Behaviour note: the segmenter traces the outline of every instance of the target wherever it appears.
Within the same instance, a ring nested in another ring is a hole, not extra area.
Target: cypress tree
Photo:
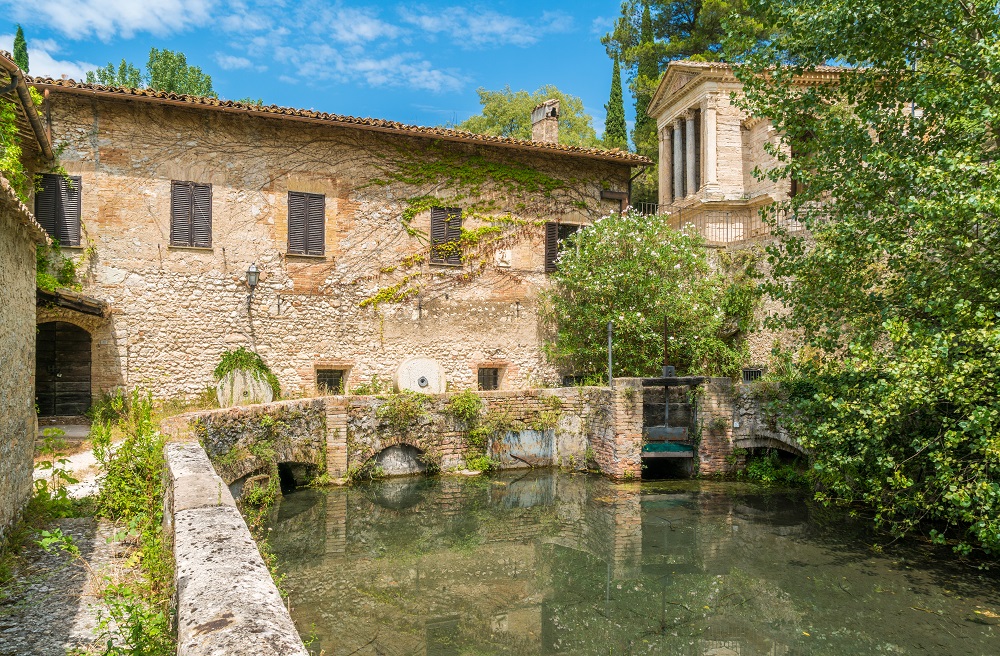
[[[606,118],[603,144],[608,148],[618,148],[624,150],[628,150],[627,133],[622,92],[620,67],[617,55],[614,59],[613,75],[609,102],[605,105],[606,113]]]
[[[29,58],[24,33],[22,28],[18,23],[13,46],[13,57],[15,62],[23,72],[29,73]]]
[[[642,17],[640,24],[640,39],[638,51],[638,63],[635,84],[635,112],[636,118],[632,138],[638,152],[647,156],[654,155],[657,149],[654,121],[646,114],[659,74],[654,45],[654,36],[649,1],[644,0]]]

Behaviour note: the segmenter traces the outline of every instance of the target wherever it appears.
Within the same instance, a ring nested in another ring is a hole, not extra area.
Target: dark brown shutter
[[[325,251],[325,196],[320,194],[307,194],[306,199],[307,204],[306,239],[306,253],[310,255],[324,255]]]
[[[447,209],[448,217],[446,235],[446,240],[448,247],[448,252],[446,258],[446,263],[457,265],[461,264],[461,251],[460,246],[462,218],[462,214],[461,209],[455,208]]]
[[[212,187],[208,184],[192,184],[193,198],[191,221],[191,246],[209,248],[212,244]]]
[[[193,200],[192,184],[188,182],[180,182],[174,181],[171,185],[171,213],[170,244],[176,246],[192,246],[192,231],[191,220]]]
[[[294,254],[306,254],[306,228],[307,202],[304,194],[296,192],[288,192],[288,252]]]
[[[58,239],[57,230],[58,223],[57,217],[61,193],[59,183],[59,176],[45,174],[40,176],[40,186],[35,196],[35,218],[52,238]]]
[[[443,263],[445,254],[442,248],[447,240],[448,211],[444,208],[434,206],[431,210],[431,262]]]
[[[556,260],[558,255],[559,233],[558,224],[549,222],[545,224],[545,249],[544,270],[547,272],[552,272],[556,270]]]
[[[66,177],[60,176],[61,198],[61,211],[59,231],[59,240],[62,245],[71,246],[79,246],[81,241],[82,195],[82,180],[80,176],[70,176]]]

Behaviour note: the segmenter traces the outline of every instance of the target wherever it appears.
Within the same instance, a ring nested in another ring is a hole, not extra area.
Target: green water
[[[326,655],[579,654],[791,655],[796,654],[1000,654],[1000,576],[955,563],[952,553],[913,545],[889,547],[877,556],[861,525],[790,494],[769,494],[734,484],[682,481],[616,485],[596,476],[535,472],[492,478],[407,479],[331,491],[297,491],[285,497],[273,518],[271,543],[278,556],[295,621],[313,653]]]

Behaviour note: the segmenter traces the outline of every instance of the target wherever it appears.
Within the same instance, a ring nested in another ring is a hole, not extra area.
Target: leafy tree
[[[609,102],[605,105],[606,113],[605,129],[603,143],[608,148],[616,148],[628,151],[627,134],[622,93],[620,69],[618,59],[615,57]]]
[[[134,88],[148,87],[156,90],[200,96],[217,97],[212,85],[211,76],[204,73],[200,67],[188,65],[185,54],[164,49],[160,50],[152,48],[147,62],[145,75],[134,65],[123,59],[117,68],[111,62],[102,68],[87,73],[86,78],[87,83]]]
[[[599,374],[606,370],[606,325],[613,320],[615,374],[640,376],[658,373],[664,357],[664,318],[667,323],[668,361],[682,373],[736,375],[745,359],[746,349],[737,326],[747,327],[746,316],[735,317],[726,312],[737,286],[727,285],[721,275],[711,273],[703,240],[699,235],[670,229],[664,217],[649,217],[630,212],[613,214],[565,239],[546,304],[548,317],[557,327],[556,339],[547,345],[550,356],[582,375]],[[754,304],[740,311],[752,317]]]
[[[801,193],[771,211],[797,219],[811,230],[811,238],[792,233],[770,249],[775,277],[767,290],[790,308],[784,324],[801,332],[810,347],[786,373],[789,413],[801,442],[810,449],[824,499],[869,503],[879,524],[900,535],[920,528],[939,540],[954,536],[960,549],[1000,550],[1000,214],[1000,166],[997,162],[997,118],[1000,114],[1000,50],[988,44],[1000,43],[1000,20],[994,2],[935,3],[859,0],[790,0],[779,4],[754,0],[775,32],[753,44],[737,74],[745,81],[747,111],[771,118],[784,144],[772,150],[781,160],[768,177],[797,179]],[[797,76],[835,59],[846,65],[834,82],[796,85]]]
[[[28,74],[29,71],[29,57],[27,49],[26,41],[22,27],[18,23],[13,45],[13,57],[15,62],[21,70]]]
[[[453,127],[475,133],[522,139],[532,139],[531,115],[532,109],[548,99],[558,99],[560,103],[559,132],[559,143],[573,146],[592,147],[598,144],[592,117],[585,112],[582,100],[578,97],[564,93],[552,85],[545,85],[532,93],[522,90],[514,92],[507,86],[500,90],[492,91],[482,88],[477,89],[483,114],[473,116]]]

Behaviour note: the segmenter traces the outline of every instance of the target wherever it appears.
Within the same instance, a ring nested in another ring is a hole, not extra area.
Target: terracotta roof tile
[[[383,119],[354,117],[310,110],[270,105],[258,105],[207,97],[184,95],[150,89],[145,90],[80,83],[70,79],[27,78],[28,83],[40,88],[55,87],[61,90],[80,93],[92,93],[116,97],[131,97],[140,99],[190,105],[194,107],[233,111],[279,118],[286,116],[351,127],[470,143],[488,144],[547,153],[558,153],[625,164],[633,166],[646,166],[652,163],[647,157],[616,149],[608,150],[589,148],[478,134],[452,129],[411,125]]]

